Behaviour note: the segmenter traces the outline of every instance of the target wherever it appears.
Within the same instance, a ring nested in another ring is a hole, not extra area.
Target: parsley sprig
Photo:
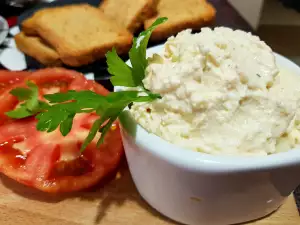
[[[164,18],[159,18],[146,30],[140,33],[138,37],[134,38],[132,47],[129,52],[129,58],[131,63],[131,67],[126,64],[117,54],[115,49],[114,49],[106,54],[107,63],[108,67],[108,72],[113,76],[110,80],[114,86],[118,86],[135,87],[140,86],[145,89],[142,82],[145,76],[145,70],[148,64],[146,56],[146,52],[148,43],[151,35],[154,29],[159,25],[165,22],[168,19],[163,17]]]
[[[132,47],[129,52],[129,57],[131,66],[128,66],[118,55],[114,48],[106,54],[107,63],[108,67],[108,71],[112,76],[110,80],[114,86],[135,87],[141,87],[142,91],[123,91],[110,93],[106,96],[102,96],[88,90],[80,91],[69,90],[69,92],[44,95],[44,97],[48,102],[39,100],[38,95],[38,88],[33,82],[27,81],[27,88],[19,88],[13,89],[10,93],[18,98],[22,102],[19,107],[5,114],[12,118],[19,119],[34,116],[38,119],[37,128],[40,131],[52,132],[58,128],[64,137],[71,131],[75,114],[95,112],[99,117],[93,124],[87,137],[81,147],[82,152],[94,138],[99,131],[101,135],[97,143],[98,147],[104,141],[104,137],[110,129],[113,123],[124,109],[130,104],[134,102],[149,102],[161,97],[151,92],[145,88],[142,82],[145,76],[145,70],[148,64],[146,56],[146,51],[149,40],[153,30],[159,25],[165,22],[168,18],[158,18],[148,29],[144,31],[136,38],[134,38]]]
[[[25,118],[33,115],[37,113],[42,109],[40,108],[46,107],[47,103],[38,100],[38,88],[33,82],[29,81],[26,82],[28,88],[19,88],[13,89],[10,93],[18,98],[19,101],[23,102],[18,108],[12,111],[6,113],[9,117],[18,119],[23,118]]]

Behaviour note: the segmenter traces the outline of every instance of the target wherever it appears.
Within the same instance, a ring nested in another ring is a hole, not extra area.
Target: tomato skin
[[[18,83],[22,82],[25,78],[31,74],[31,72],[24,71],[20,72],[13,72],[5,70],[0,70],[0,94],[2,94],[6,89],[15,84]]]
[[[54,90],[60,92],[64,92],[68,90],[91,90],[101,95],[107,95],[109,92],[102,86],[95,82],[86,80],[82,74],[69,70],[57,68],[38,70],[23,77],[22,82],[16,82],[5,89],[0,97],[5,107],[0,107],[0,172],[17,181],[45,192],[53,193],[57,193],[79,191],[91,187],[99,182],[110,173],[115,170],[124,154],[119,125],[116,121],[113,128],[107,135],[104,142],[98,150],[96,147],[97,138],[91,143],[83,153],[79,152],[80,147],[88,133],[92,123],[98,116],[92,113],[76,115],[73,122],[73,126],[71,131],[65,138],[61,135],[58,129],[50,133],[36,131],[36,125],[37,121],[34,117],[18,120],[14,120],[5,116],[5,112],[12,109],[19,103],[17,99],[9,93],[12,88],[19,87],[25,87],[25,80],[30,80],[39,86],[39,90],[44,94]]]
[[[17,103],[17,99],[13,96],[8,94],[12,87],[20,83],[24,82],[24,81],[28,76],[32,74],[31,72],[21,71],[23,72],[13,72],[5,70],[0,70],[0,103],[1,101],[0,108],[0,125],[7,121],[8,119],[6,115],[4,115],[4,112],[11,110],[16,103]],[[5,98],[10,98],[8,99]]]
[[[101,85],[100,85],[94,81],[90,80],[86,81],[88,82],[89,88],[90,90],[94,90],[97,93],[102,93],[103,96],[105,96],[109,94],[109,91],[106,89]]]

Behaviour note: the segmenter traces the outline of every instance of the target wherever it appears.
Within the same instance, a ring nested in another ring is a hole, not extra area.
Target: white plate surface
[[[8,31],[9,27],[7,22],[1,15],[0,18],[0,46],[3,43],[6,38],[8,34]]]

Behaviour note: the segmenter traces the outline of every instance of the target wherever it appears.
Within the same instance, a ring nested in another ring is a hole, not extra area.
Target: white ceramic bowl
[[[126,156],[134,182],[141,196],[154,208],[166,216],[174,220],[185,224],[214,225],[223,225],[239,223],[260,218],[276,210],[300,183],[300,148],[264,157],[216,156],[195,152],[178,147],[153,134],[149,133],[134,121],[127,110],[120,117],[122,135]],[[300,67],[280,55],[276,54],[277,63],[300,75]],[[162,51],[162,46],[149,49],[149,54]]]

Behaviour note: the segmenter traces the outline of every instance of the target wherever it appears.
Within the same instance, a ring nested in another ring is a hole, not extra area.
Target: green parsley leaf
[[[12,118],[18,119],[25,118],[31,116],[32,116],[32,112],[28,111],[26,107],[21,105],[21,107],[14,109],[16,110],[10,111],[5,113],[6,115]]]
[[[10,93],[16,97],[17,97],[19,101],[21,101],[29,99],[32,93],[32,91],[30,89],[26,88],[16,88],[10,91]]]
[[[144,79],[145,75],[145,70],[148,64],[146,56],[146,53],[148,42],[153,31],[157,26],[165,22],[168,18],[158,18],[149,28],[141,33],[138,37],[133,39],[133,45],[129,52],[129,56],[132,67],[128,66],[118,55],[115,49],[113,49],[106,54],[107,63],[108,67],[108,71],[112,76],[110,80],[114,86],[119,86],[132,87],[143,86],[142,80]]]
[[[72,128],[73,121],[74,117],[77,113],[88,113],[93,112],[95,107],[98,107],[99,102],[82,101],[82,96],[86,95],[86,91],[82,91],[80,92],[69,92],[64,94],[67,96],[58,95],[64,98],[68,98],[70,97],[74,100],[70,102],[53,104],[48,106],[43,109],[46,109],[35,117],[38,119],[37,128],[38,130],[43,131],[51,132],[55,130],[59,127],[61,132],[64,137],[69,133]],[[73,93],[75,97],[71,97],[70,93]],[[76,96],[78,97],[78,101],[76,100]],[[56,98],[58,96],[55,93]],[[102,97],[104,96],[99,96]]]
[[[116,112],[114,116],[111,116],[111,117],[107,123],[99,129],[99,132],[101,132],[101,136],[97,143],[97,147],[101,147],[99,146],[104,143],[104,138],[109,130],[110,130],[113,123],[118,117],[123,110],[122,110],[118,112]]]
[[[104,101],[102,100],[106,97],[96,94],[96,93],[89,90],[85,90],[76,92],[77,91],[71,90],[67,91],[69,92],[63,93],[59,93],[44,95],[45,100],[46,99],[51,103],[61,103],[74,100],[84,103],[88,101],[96,102],[99,101]]]
[[[91,128],[89,133],[87,137],[83,143],[81,147],[80,151],[83,152],[89,144],[90,143],[92,142],[98,131],[100,126],[101,126],[101,118],[100,118],[96,120],[92,126],[92,128]]]
[[[137,85],[133,78],[132,71],[131,67],[130,67],[120,58],[116,52],[115,48],[113,48],[112,51],[107,52],[106,57],[107,61],[108,71],[111,75],[113,75],[110,79],[113,85],[116,86],[136,87]]]
[[[4,113],[8,116],[16,119],[25,118],[29,116],[35,115],[40,109],[40,105],[39,107],[40,102],[38,99],[38,89],[37,85],[30,81],[25,82],[27,83],[28,88],[19,88],[13,89],[10,93],[16,97],[17,97],[19,101],[26,101],[19,106],[19,107],[14,110]]]
[[[82,152],[94,138],[98,131],[101,132],[101,136],[97,143],[98,146],[104,142],[105,135],[109,130],[113,123],[127,106],[133,102],[144,102],[156,100],[158,96],[153,95],[139,96],[143,92],[135,91],[112,92],[106,96],[102,96],[90,91],[70,91],[66,93],[58,93],[44,96],[49,102],[50,100],[51,105],[46,104],[43,108],[43,111],[39,113],[36,117],[38,120],[37,129],[41,131],[51,132],[55,130],[59,127],[61,133],[65,136],[71,131],[74,117],[77,113],[84,113],[95,112],[101,117],[95,121],[88,135],[81,148]]]
[[[38,130],[43,131],[51,132],[57,129],[64,120],[66,120],[69,114],[64,110],[59,108],[50,108],[48,111],[40,113],[35,117],[38,119],[37,128]]]
[[[31,91],[31,93],[28,99],[27,98],[26,106],[28,110],[33,112],[38,109],[39,103],[38,96],[39,92],[38,94],[38,89],[37,85],[32,82],[28,81],[26,83],[29,88]]]
[[[73,123],[73,120],[75,116],[75,112],[74,114],[68,114],[68,116],[61,122],[60,127],[60,131],[63,136],[65,136],[71,131]]]
[[[97,147],[98,146],[104,142],[104,139],[106,134],[109,130],[114,121],[116,120],[119,115],[124,109],[126,107],[132,102],[140,98],[138,95],[140,93],[137,91],[125,91],[123,92],[114,92],[110,93],[105,99],[107,101],[103,104],[99,104],[98,109],[97,107],[96,112],[100,117],[100,119],[96,120],[93,125],[91,129],[87,138],[83,144],[81,148],[82,152],[94,138],[99,130],[101,132],[101,136],[97,143]]]
[[[129,52],[129,56],[132,67],[132,74],[137,85],[138,86],[143,86],[142,81],[144,79],[145,75],[145,71],[148,64],[146,56],[146,52],[148,43],[151,35],[154,29],[159,25],[167,21],[167,18],[162,17],[164,18],[159,18],[146,30],[140,33],[138,37],[134,38],[133,45]]]

